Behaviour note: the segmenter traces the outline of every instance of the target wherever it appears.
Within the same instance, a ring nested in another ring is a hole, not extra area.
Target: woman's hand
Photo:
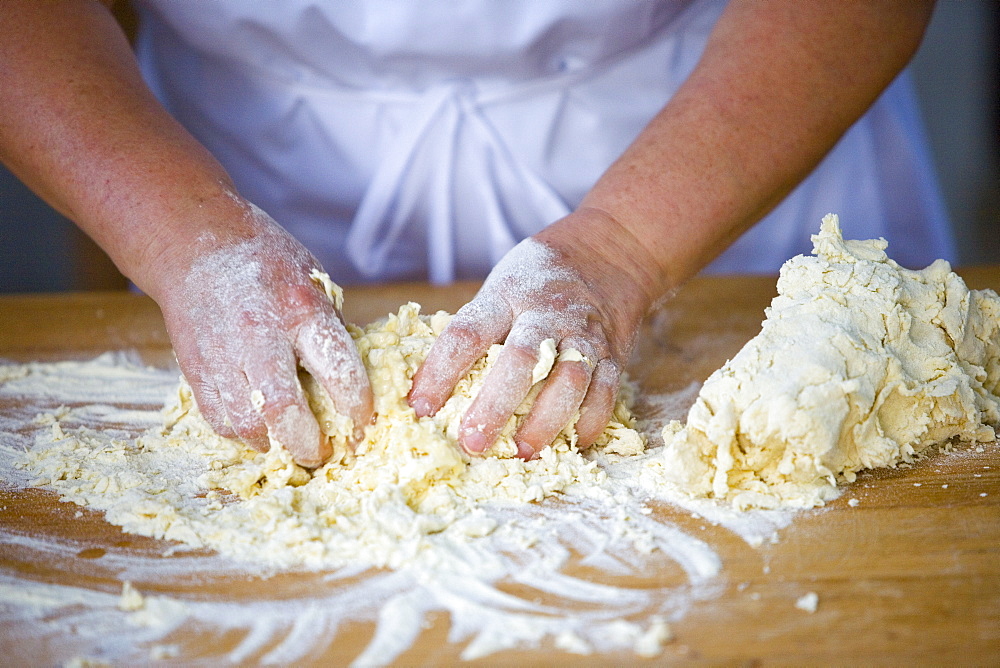
[[[212,248],[178,271],[167,270],[157,281],[159,301],[179,363],[204,417],[220,435],[238,438],[258,451],[266,451],[272,443],[288,448],[298,465],[319,467],[332,453],[303,394],[297,372],[300,364],[326,389],[340,413],[352,418],[357,438],[372,417],[373,399],[365,368],[335,304],[320,281],[321,267],[312,255],[269,217],[252,205],[244,205],[241,226],[252,233],[219,245],[207,234],[192,245]]]
[[[633,239],[602,212],[584,209],[576,212],[512,249],[492,271],[474,300],[460,309],[436,342],[414,379],[409,400],[418,416],[434,415],[448,399],[457,383],[492,344],[505,343],[481,390],[464,417],[459,431],[460,444],[470,453],[481,453],[493,444],[505,424],[532,387],[532,376],[543,340],[554,339],[559,356],[528,414],[515,435],[520,457],[531,459],[580,414],[575,426],[581,448],[591,445],[610,420],[622,372],[628,360],[639,324],[652,300],[652,271],[637,265]],[[582,355],[565,354],[574,349]]]

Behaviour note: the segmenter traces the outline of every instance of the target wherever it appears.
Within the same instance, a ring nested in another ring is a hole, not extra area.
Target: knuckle
[[[319,292],[316,286],[312,284],[296,284],[287,285],[284,295],[284,299],[287,305],[296,310],[306,310],[315,308],[322,304]]]
[[[608,355],[611,347],[612,334],[603,319],[595,316],[590,316],[582,329],[586,332],[586,339],[600,350],[603,356]]]
[[[538,362],[539,355],[537,346],[529,346],[519,342],[508,342],[504,348],[504,356],[506,363],[518,369],[526,367],[530,369]]]
[[[537,346],[528,346],[518,343],[507,342],[504,346],[503,350],[494,367],[494,373],[499,367],[502,377],[509,381],[524,374],[531,375],[532,370],[538,362],[539,355]]]
[[[590,366],[586,361],[560,362],[557,379],[571,389],[576,390],[587,387],[591,383],[592,375]]]
[[[601,360],[595,370],[595,380],[599,386],[607,385],[616,388],[620,380],[622,372],[622,366],[615,359],[608,357]]]
[[[465,319],[460,319],[456,316],[446,328],[439,339],[449,353],[456,350],[480,350],[488,346],[493,342],[486,332],[475,322]]]

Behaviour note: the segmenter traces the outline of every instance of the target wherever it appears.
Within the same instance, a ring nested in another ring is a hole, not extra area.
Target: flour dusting
[[[310,476],[276,448],[265,456],[214,435],[196,414],[184,387],[164,413],[156,408],[177,385],[174,373],[143,367],[127,356],[112,353],[91,361],[7,366],[0,394],[5,404],[33,406],[34,413],[11,410],[3,419],[2,476],[9,486],[54,488],[63,498],[103,511],[105,519],[132,532],[167,539],[159,556],[110,553],[85,565],[108,577],[129,582],[127,594],[8,578],[0,600],[0,620],[16,633],[47,643],[58,637],[70,655],[115,661],[185,656],[167,640],[177,628],[210,628],[247,634],[226,655],[227,662],[295,662],[323,652],[347,622],[375,623],[375,632],[355,664],[388,664],[410,648],[434,613],[448,613],[451,640],[468,660],[508,649],[546,646],[582,654],[628,651],[654,656],[671,637],[670,623],[680,620],[695,603],[720,595],[722,562],[710,545],[651,512],[652,499],[614,471],[636,457],[617,455],[611,445],[625,438],[643,441],[624,405],[617,410],[615,426],[592,453],[584,457],[573,448],[570,429],[548,453],[531,462],[504,455],[503,442],[490,457],[470,459],[454,446],[443,467],[418,457],[394,467],[380,467],[378,484],[358,490],[359,473],[345,474],[349,459],[355,467],[376,447],[374,441]],[[213,582],[237,574],[261,580],[253,595],[237,602],[222,596],[155,596],[147,588],[175,578]],[[382,356],[400,340],[430,338],[448,322],[440,316],[422,317],[413,306],[395,315],[396,337],[382,332],[361,344],[368,358]],[[0,541],[35,561],[64,563],[80,550],[71,544],[2,531]],[[319,570],[323,581],[308,596],[285,600],[268,595],[267,580],[279,574]],[[612,584],[618,577],[641,576],[653,569],[662,575],[662,585],[638,589]],[[308,485],[327,486],[337,479],[354,495],[309,497]],[[472,374],[456,405],[445,409],[459,415],[480,380]],[[87,378],[93,378],[102,403],[85,404]],[[418,429],[434,431],[441,443],[453,443],[446,431],[429,423]],[[323,525],[323,512],[339,513],[339,530]],[[423,490],[410,502],[396,486],[412,491]],[[379,382],[394,386],[393,374],[384,374]],[[405,390],[391,400],[402,409]],[[281,509],[297,503],[299,512],[290,514]],[[402,428],[388,423],[373,430]]]
[[[435,417],[418,418],[405,401],[414,373],[451,316],[422,314],[414,303],[363,329],[349,328],[375,393],[377,419],[356,448],[348,447],[355,429],[305,370],[299,377],[334,457],[317,470],[301,469],[277,442],[264,454],[214,434],[197,410],[188,387],[171,372],[145,367],[123,353],[107,354],[90,361],[0,366],[0,481],[17,495],[35,486],[96,512],[126,532],[153,538],[144,553],[113,548],[89,561],[72,540],[0,527],[0,547],[21,559],[21,568],[0,572],[0,626],[22,643],[49,648],[63,661],[137,663],[187,657],[171,636],[181,629],[229,638],[224,661],[289,664],[321,657],[352,623],[370,625],[370,639],[352,658],[356,665],[389,664],[405,656],[440,612],[447,616],[448,639],[467,661],[508,649],[549,648],[580,655],[626,651],[655,657],[673,637],[672,627],[697,603],[719,597],[725,588],[724,565],[711,545],[682,528],[678,517],[694,516],[738,534],[752,548],[776,540],[798,509],[827,501],[860,468],[905,463],[935,443],[957,438],[981,442],[994,439],[1000,416],[1000,301],[992,291],[969,291],[943,262],[913,273],[888,260],[882,242],[844,242],[835,220],[827,219],[817,239],[817,256],[787,263],[762,333],[702,385],[646,399],[646,423],[632,417],[632,386],[624,384],[610,424],[591,450],[579,452],[572,423],[534,461],[521,460],[512,437],[554,364],[588,359],[581,351],[558,351],[553,340],[541,339],[532,389],[484,457],[470,457],[457,445],[458,426],[501,348],[495,345],[472,369]],[[32,564],[55,564],[59,585],[31,578]],[[308,588],[291,595],[271,583],[289,577],[307,578]],[[819,598],[812,591],[793,603],[806,612],[816,612]],[[689,408],[687,426],[673,421]],[[643,588],[619,584],[644,578]],[[119,582],[113,591],[93,583]]]

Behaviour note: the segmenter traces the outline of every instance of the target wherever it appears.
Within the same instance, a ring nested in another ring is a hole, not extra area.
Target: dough
[[[707,379],[684,425],[674,420],[663,429],[665,447],[646,464],[647,485],[670,481],[692,495],[727,500],[738,507],[817,506],[836,495],[837,481],[854,481],[857,470],[908,462],[929,447],[956,439],[974,442],[994,441],[1000,421],[1000,299],[994,291],[970,291],[943,259],[918,272],[905,269],[887,257],[885,240],[844,241],[836,215],[827,215],[814,239],[814,257],[798,256],[782,266],[777,292],[760,331],[735,357]]]
[[[67,500],[105,510],[107,519],[128,531],[212,548],[234,558],[281,567],[329,568],[348,564],[392,567],[455,558],[444,545],[460,544],[491,533],[498,524],[487,511],[498,504],[529,504],[557,494],[608,495],[606,472],[576,449],[573,427],[567,427],[534,462],[518,459],[512,436],[542,384],[537,384],[485,457],[470,457],[456,444],[459,421],[477,393],[502,346],[494,346],[459,383],[452,397],[435,416],[418,419],[406,401],[412,376],[451,316],[443,311],[430,316],[419,315],[419,305],[411,303],[364,329],[349,327],[369,374],[375,398],[376,420],[354,452],[346,445],[351,421],[337,413],[323,390],[304,371],[300,374],[312,408],[334,448],[334,458],[312,473],[294,464],[285,448],[273,447],[264,455],[214,433],[198,412],[187,383],[180,383],[177,400],[166,409],[164,426],[130,441],[110,442],[62,433],[57,416],[52,418],[53,445],[27,454],[29,468],[41,477],[38,482],[55,485]],[[605,453],[638,454],[646,446],[625,403],[631,395],[626,384],[609,425],[594,447]],[[557,360],[554,341],[545,341],[540,352],[546,362],[535,369],[541,381]]]

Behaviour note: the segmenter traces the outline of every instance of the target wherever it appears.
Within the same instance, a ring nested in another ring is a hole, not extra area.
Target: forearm
[[[807,175],[907,63],[921,40],[933,3],[913,0],[805,3],[794,0],[732,1],[714,30],[699,65],[678,92],[585,198],[581,208],[594,208],[613,219],[625,241],[653,270],[648,292],[654,300],[692,276],[775,205]]]
[[[321,384],[341,413],[352,419],[356,438],[372,416],[372,399],[365,368],[333,302],[313,277],[320,265],[309,252],[263,212],[239,198],[220,164],[157,103],[143,82],[128,44],[106,7],[92,0],[0,0],[0,155],[22,179],[98,241],[126,275],[158,302],[181,369],[192,387],[203,415],[222,436],[237,437],[262,452],[276,444],[287,448],[299,465],[319,466],[330,455],[331,444],[322,435],[297,377],[300,364]]]
[[[200,230],[193,229],[212,219],[211,210],[234,210],[233,187],[221,165],[158,104],[142,80],[129,45],[107,8],[92,0],[41,2],[37,0],[5,0],[0,8],[0,157],[23,181],[96,240],[130,279],[149,292],[156,292],[153,271],[180,260],[179,241],[193,242]],[[241,229],[221,233],[239,235]]]

